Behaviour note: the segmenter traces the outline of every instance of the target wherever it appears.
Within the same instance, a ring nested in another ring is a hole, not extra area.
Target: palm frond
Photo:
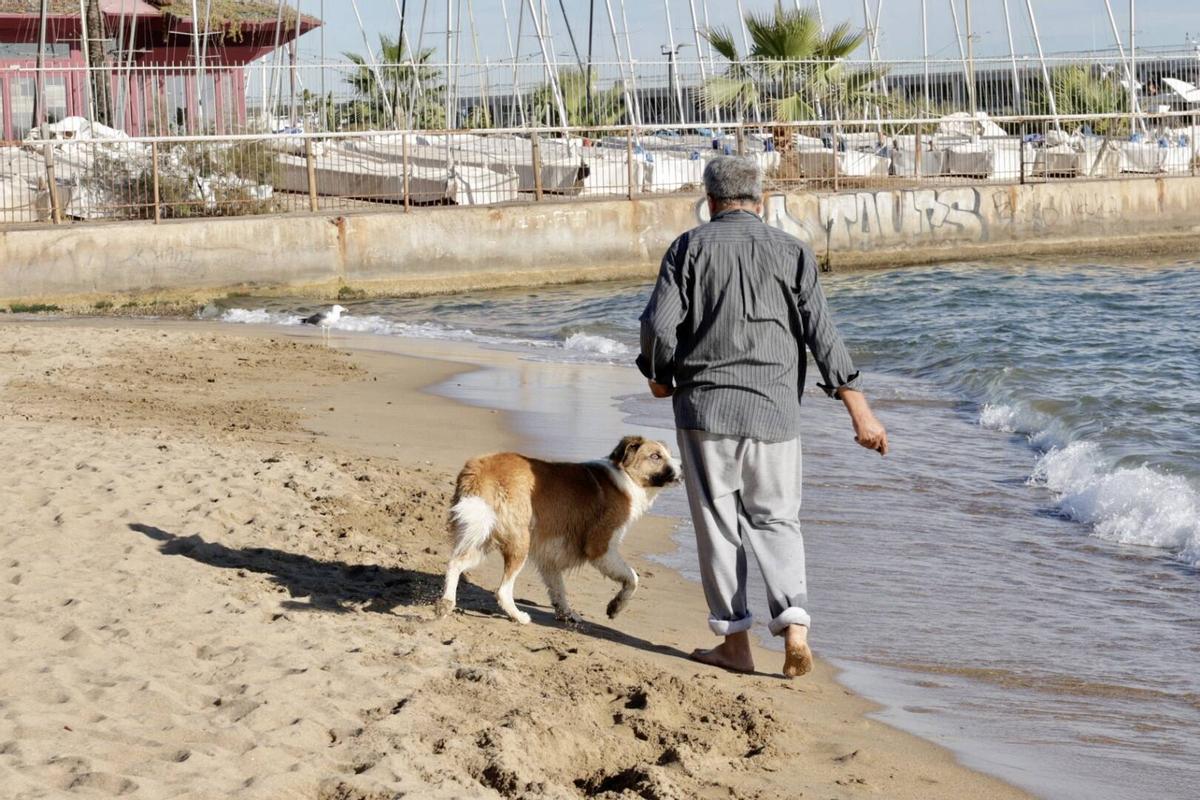
[[[702,32],[702,36],[710,43],[715,51],[728,61],[735,63],[740,61],[733,35],[726,26],[710,28]]]
[[[759,98],[757,87],[753,81],[736,79],[720,76],[708,79],[701,92],[701,103],[706,110],[711,109],[733,108],[742,109],[753,105],[758,102]]]
[[[815,57],[830,60],[842,58],[847,58],[865,42],[867,38],[866,32],[862,30],[855,30],[848,22],[843,22],[827,32],[814,53]]]

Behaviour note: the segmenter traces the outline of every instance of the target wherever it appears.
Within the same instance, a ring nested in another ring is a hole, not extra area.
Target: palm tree
[[[569,125],[573,127],[605,126],[620,124],[624,116],[623,93],[619,86],[600,92],[588,86],[588,75],[576,68],[564,68],[557,73],[558,83]],[[551,86],[547,84],[537,89],[532,97],[534,118],[538,120],[557,120],[558,113]]]
[[[771,14],[749,13],[744,21],[753,46],[743,59],[728,28],[713,28],[704,33],[716,51],[730,63],[726,73],[708,80],[702,99],[708,108],[735,108],[739,120],[744,119],[748,108],[765,105],[774,121],[785,122],[819,119],[834,111],[842,112],[858,104],[877,104],[881,98],[877,87],[883,74],[882,69],[859,69],[849,67],[844,60],[864,43],[866,34],[843,22],[822,35],[818,14],[812,8],[786,10],[780,1]]]
[[[1107,75],[1097,74],[1091,67],[1081,64],[1059,66],[1051,71],[1050,88],[1053,93],[1057,112],[1062,115],[1101,115],[1120,114],[1128,109],[1128,95],[1115,70]],[[1103,119],[1093,121],[1093,129],[1099,135],[1123,135],[1128,133],[1127,121],[1123,119]],[[1049,98],[1044,91],[1032,103],[1038,113],[1049,114],[1050,110]]]
[[[401,127],[435,129],[445,127],[444,95],[445,87],[440,84],[441,72],[427,65],[434,54],[434,49],[426,49],[410,56],[402,44],[384,35],[380,35],[379,67],[372,67],[363,56],[352,53],[343,54],[358,67],[346,80],[362,99],[365,122],[376,124],[389,122]],[[387,110],[390,105],[394,118],[387,121]]]

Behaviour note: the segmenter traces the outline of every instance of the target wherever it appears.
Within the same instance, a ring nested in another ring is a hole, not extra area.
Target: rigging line
[[[351,0],[351,4],[360,29],[370,68],[374,75],[380,93],[386,106],[389,117],[393,117],[394,113],[390,100],[383,88],[384,84],[372,49],[369,42],[358,5],[357,0]]]
[[[505,37],[513,67],[512,85],[513,89],[513,106],[519,110],[519,116],[522,126],[526,125],[524,106],[523,102],[518,102],[519,91],[518,86],[518,63],[517,52],[519,48],[519,40],[520,30],[518,30],[518,41],[515,49],[514,46],[506,0],[500,0],[505,29]],[[525,7],[521,3],[520,8],[522,21]],[[511,123],[512,116],[510,111],[509,123]]]
[[[474,57],[477,66],[483,63],[480,52],[478,35],[473,4],[474,0],[467,0],[469,18]],[[485,121],[490,120],[491,116],[490,89],[487,66],[485,65],[481,77],[482,100],[485,111]]]
[[[410,70],[410,79],[416,91],[407,98],[406,126],[411,127],[417,99],[424,99],[424,89],[417,60],[419,54],[412,48],[406,27],[407,7],[408,0],[404,0],[402,7],[397,2],[397,9],[401,19],[399,48],[401,53],[407,53]],[[399,101],[399,81],[397,81],[397,106]]]
[[[593,61],[594,33],[595,0],[590,0],[589,7],[588,38],[588,46],[587,67],[585,79],[587,106],[590,115],[593,111],[592,71]]]
[[[550,86],[563,129],[564,137],[568,144],[569,151],[573,149],[567,129],[569,122],[562,96],[556,71],[551,67],[552,61],[551,54],[547,40],[544,33],[537,9],[534,5],[534,0],[527,0],[542,54],[549,80]]]
[[[639,92],[637,85],[636,69],[634,63],[628,19],[625,0],[619,0],[627,56],[629,63],[631,90],[636,114],[637,124],[643,124],[643,116]]]
[[[565,0],[558,0],[561,11],[575,58],[581,73],[586,72],[576,41],[573,31],[565,6]]]
[[[965,88],[970,91],[969,85],[971,80],[967,64],[967,57],[962,36],[962,31],[959,19],[956,0],[949,0],[950,7],[955,33],[955,39],[960,55],[960,59],[964,76]]]
[[[269,68],[271,75],[271,83],[269,92],[265,100],[263,111],[264,121],[275,127],[269,115],[273,116],[278,96],[281,89],[281,78],[280,74],[282,63],[280,48],[283,19],[284,0],[278,0],[274,42]],[[265,69],[269,65],[264,65]]]

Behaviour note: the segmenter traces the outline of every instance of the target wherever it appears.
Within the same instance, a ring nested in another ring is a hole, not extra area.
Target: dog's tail
[[[454,555],[459,556],[474,550],[485,550],[497,522],[496,513],[482,497],[468,495],[458,500],[450,510],[451,522],[455,537]]]
[[[497,524],[497,516],[494,508],[483,496],[481,482],[472,462],[468,462],[458,478],[453,506],[450,510],[450,525],[455,539],[454,556],[461,556],[474,551],[485,551]]]

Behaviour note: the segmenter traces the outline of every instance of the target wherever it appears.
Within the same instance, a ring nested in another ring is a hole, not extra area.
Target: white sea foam
[[[1030,480],[1054,492],[1061,510],[1071,518],[1091,526],[1099,537],[1121,543],[1168,549],[1188,564],[1200,567],[1200,497],[1185,478],[1163,474],[1147,466],[1132,468],[1111,468],[1093,443],[1077,442],[1060,448],[1052,448],[1040,458]]]
[[[623,343],[603,336],[581,333],[576,333],[569,336],[563,344],[564,348],[572,351],[592,353],[605,356],[611,356],[628,355],[632,350]]]
[[[981,410],[979,422],[982,427],[992,430],[1008,433],[1018,432],[1019,428],[1017,427],[1018,413],[1017,409],[1010,405],[1003,404],[997,405],[985,404]]]
[[[291,325],[300,324],[301,317],[295,315],[271,313],[264,309],[253,310],[236,308],[227,311],[219,318],[224,322],[247,324],[268,324]]]
[[[597,335],[576,332],[562,342],[476,334],[471,329],[453,328],[431,322],[411,323],[394,321],[378,315],[362,315],[344,314],[331,326],[331,330],[376,335],[459,341],[532,351],[544,354],[557,353],[553,360],[582,361],[611,364],[614,360],[627,361],[632,349],[621,342]],[[248,309],[234,308],[224,312],[219,318],[222,322],[243,324],[300,325],[303,318],[299,315],[271,312],[265,309]]]

